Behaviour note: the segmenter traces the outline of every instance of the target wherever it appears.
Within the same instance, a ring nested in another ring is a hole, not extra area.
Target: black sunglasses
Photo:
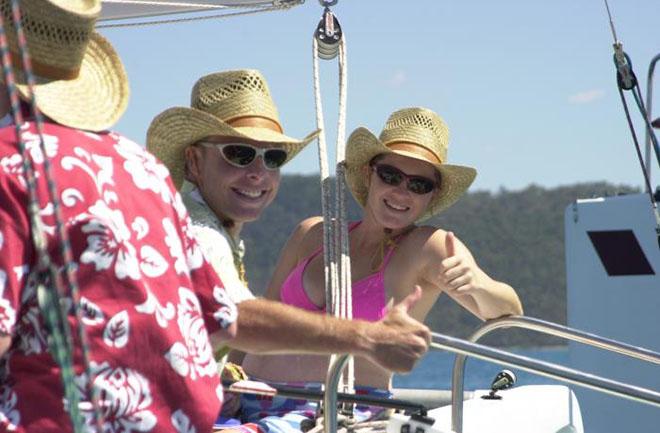
[[[437,187],[436,182],[423,176],[409,175],[395,167],[385,164],[376,164],[373,167],[380,180],[388,185],[397,186],[405,179],[406,181],[406,187],[410,192],[421,195],[427,194],[433,191]]]
[[[225,160],[229,164],[240,168],[247,167],[255,160],[257,156],[261,156],[263,160],[265,168],[269,170],[275,170],[280,168],[286,161],[288,156],[287,151],[281,148],[261,148],[243,143],[229,143],[225,144],[205,142],[201,142],[201,144],[207,147],[214,147],[218,149]]]

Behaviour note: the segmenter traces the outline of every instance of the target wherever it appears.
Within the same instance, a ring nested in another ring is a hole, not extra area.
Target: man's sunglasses
[[[206,147],[214,147],[218,149],[226,162],[235,167],[244,168],[251,164],[258,155],[262,157],[265,168],[269,170],[274,170],[278,169],[286,162],[288,155],[285,149],[279,148],[262,148],[243,143],[229,143],[225,144],[206,142],[200,142]]]
[[[437,186],[436,182],[423,176],[409,175],[395,167],[385,164],[377,164],[372,167],[381,181],[388,185],[397,186],[405,179],[406,181],[406,187],[410,192],[421,195],[427,194],[433,191]]]

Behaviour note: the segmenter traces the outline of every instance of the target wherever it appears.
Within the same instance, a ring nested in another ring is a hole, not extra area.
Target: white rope
[[[329,169],[320,86],[318,46],[318,41],[313,37],[313,69],[317,126],[321,131],[318,141],[322,199],[323,229],[324,272],[326,293],[326,310],[336,316],[346,318],[352,318],[352,298],[350,266],[350,244],[348,232],[345,202],[344,171],[347,85],[347,69],[345,41],[343,37],[339,43],[339,111],[337,130],[336,155],[337,159],[336,174],[334,185],[329,173]],[[346,373],[343,377],[344,392],[354,392],[354,361],[351,357],[348,363]],[[330,196],[334,186],[335,199],[333,204]],[[330,366],[334,363],[336,355],[331,355]]]
[[[155,25],[173,24],[186,22],[190,22],[214,19],[221,19],[246,15],[250,15],[265,12],[270,12],[274,11],[287,10],[304,2],[304,0],[300,0],[296,1],[291,1],[283,2],[273,1],[273,6],[261,6],[251,10],[234,12],[229,12],[221,14],[207,15],[183,18],[160,20],[153,20],[128,23],[106,24],[95,25],[97,29],[110,28],[135,27],[139,27]]]
[[[347,92],[347,70],[346,47],[346,38],[344,34],[340,40],[338,61],[339,73],[339,112],[337,128],[337,140],[336,145],[337,151],[336,188],[339,235],[339,249],[340,257],[339,261],[340,271],[339,291],[343,294],[344,317],[353,318],[352,303],[352,293],[350,251],[350,240],[348,232],[348,223],[346,203],[345,167]],[[354,393],[354,363],[352,357],[347,366],[346,383],[346,392]]]
[[[313,38],[313,72],[316,116],[317,128],[321,130],[318,139],[318,150],[320,171],[321,191],[321,199],[323,222],[323,243],[324,275],[326,299],[326,310],[335,314],[336,310],[335,298],[336,274],[333,264],[334,250],[334,244],[332,236],[332,225],[334,220],[331,207],[331,181],[329,170],[322,103],[321,99],[319,69],[318,46],[316,38]]]

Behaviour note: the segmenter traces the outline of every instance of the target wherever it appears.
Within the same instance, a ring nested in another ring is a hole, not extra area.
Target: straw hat
[[[110,43],[93,30],[101,9],[100,0],[70,0],[66,1],[26,0],[20,2],[22,21],[36,82],[35,91],[38,108],[48,117],[65,126],[93,131],[105,130],[114,124],[126,109],[129,93],[126,73],[120,60]],[[20,92],[27,100],[28,93],[15,31],[6,31]],[[0,0],[0,9],[6,29],[13,29],[13,23],[10,0]]]
[[[273,101],[267,84],[261,73],[255,70],[237,70],[211,74],[200,78],[193,87],[191,98],[191,108],[183,107],[175,107],[166,110],[154,118],[147,132],[147,148],[161,160],[169,169],[175,185],[179,189],[183,183],[185,164],[185,147],[204,138],[215,135],[242,138],[269,144],[286,149],[288,157],[285,163],[289,161],[321,132],[316,130],[301,140],[284,135],[279,119],[276,106]],[[240,126],[241,121],[246,119],[255,119],[265,126]],[[279,129],[279,132],[266,127],[265,124]]]
[[[363,208],[366,204],[368,192],[368,177],[364,177],[363,167],[379,154],[393,153],[428,162],[433,165],[439,174],[441,180],[439,188],[434,191],[434,195],[425,213],[421,215],[418,221],[427,219],[452,205],[468,188],[476,176],[476,169],[469,167],[445,164],[449,139],[449,130],[443,119],[431,110],[423,108],[405,108],[395,112],[389,117],[379,138],[363,127],[358,128],[350,135],[346,150],[346,181],[354,197]]]

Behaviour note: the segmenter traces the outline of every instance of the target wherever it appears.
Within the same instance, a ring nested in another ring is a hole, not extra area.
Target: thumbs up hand
[[[447,292],[456,295],[469,295],[483,287],[479,271],[474,260],[468,251],[466,247],[462,245],[452,232],[447,232],[445,239],[445,246],[446,258],[441,262],[443,283]]]

